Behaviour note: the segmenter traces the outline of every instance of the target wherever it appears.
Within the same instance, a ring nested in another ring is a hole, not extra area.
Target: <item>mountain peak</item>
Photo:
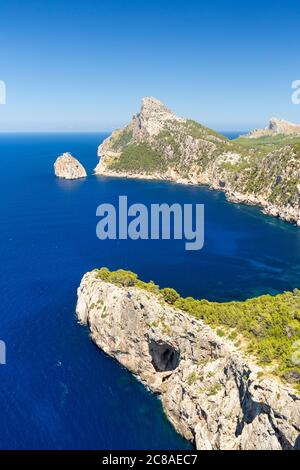
[[[142,100],[141,113],[149,111],[159,113],[164,112],[171,113],[171,110],[163,103],[157,99],[153,97],[144,97]]]
[[[135,128],[137,132],[147,133],[149,135],[157,135],[162,129],[166,121],[170,121],[185,122],[185,120],[178,117],[163,103],[157,99],[153,97],[143,97],[142,102],[141,109],[138,115],[135,116],[133,122]]]
[[[277,133],[285,133],[288,131],[293,131],[300,132],[300,125],[285,120],[274,117],[270,119],[269,126],[269,130],[275,131]]]

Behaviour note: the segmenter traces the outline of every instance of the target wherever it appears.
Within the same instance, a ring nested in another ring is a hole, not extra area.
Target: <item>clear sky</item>
[[[0,107],[0,130],[24,131],[39,130],[76,130],[95,131],[110,130],[126,123],[139,108],[142,96],[154,96],[163,101],[179,115],[190,117],[219,130],[240,130],[263,125],[273,116],[300,122],[300,107],[291,103],[291,82],[300,78],[300,0],[253,0],[249,1],[223,0],[148,1],[134,0],[0,0],[0,79],[7,83],[7,104]]]

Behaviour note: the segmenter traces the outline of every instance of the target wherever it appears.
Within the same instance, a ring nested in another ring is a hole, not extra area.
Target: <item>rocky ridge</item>
[[[276,118],[271,118],[268,126],[264,129],[255,129],[244,137],[251,138],[257,138],[273,136],[280,135],[300,135],[300,125]]]
[[[95,174],[134,178],[169,180],[185,184],[203,184],[215,189],[223,191],[231,201],[261,206],[264,212],[296,224],[300,226],[300,146],[298,141],[294,139],[265,144],[259,139],[242,138],[232,141],[193,121],[177,117],[164,105],[154,98],[144,98],[140,113],[134,116],[131,122],[124,128],[116,131],[99,146],[98,153],[100,160],[95,170]],[[272,120],[272,130],[276,133],[286,127],[285,121]]]
[[[284,450],[300,449],[300,399],[291,388],[272,378],[263,378],[262,369],[237,349],[231,341],[218,336],[213,329],[189,315],[162,302],[155,295],[135,287],[120,287],[97,278],[97,270],[84,275],[78,290],[78,300],[76,310],[80,323],[89,326],[92,340],[106,353],[128,369],[152,391],[160,396],[166,414],[177,430],[187,439],[193,441],[199,450],[220,449],[253,450]]]
[[[80,162],[69,153],[64,153],[55,161],[54,166],[55,175],[60,178],[69,179],[77,179],[86,177],[87,175],[86,171]]]

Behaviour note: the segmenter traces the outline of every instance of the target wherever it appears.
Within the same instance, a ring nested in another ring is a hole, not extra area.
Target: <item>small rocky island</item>
[[[267,129],[259,130],[234,140],[230,140],[210,129],[192,120],[178,117],[162,103],[154,98],[143,98],[141,109],[127,126],[115,132],[99,146],[98,153],[100,160],[95,170],[96,174],[113,176],[168,180],[186,184],[202,184],[224,192],[230,201],[261,206],[264,212],[296,224],[300,227],[300,126],[278,119],[272,119]]]
[[[81,324],[89,326],[92,340],[106,353],[128,369],[151,390],[160,396],[167,416],[179,433],[192,442],[201,450],[287,450],[300,449],[300,397],[293,387],[281,380],[266,367],[259,366],[253,355],[247,354],[238,345],[242,341],[237,336],[237,327],[228,331],[209,326],[209,319],[216,323],[231,318],[234,326],[240,325],[240,332],[249,324],[248,334],[253,336],[253,346],[257,338],[257,353],[262,354],[261,335],[272,334],[272,321],[278,330],[276,314],[286,317],[282,324],[294,325],[294,306],[299,305],[300,291],[283,294],[273,298],[266,296],[242,303],[216,304],[205,301],[197,301],[191,298],[183,299],[172,289],[161,289],[153,283],[139,281],[135,274],[120,270],[115,273],[103,268],[88,273],[84,276],[78,289],[77,316]],[[257,322],[256,333],[252,331],[261,310],[261,317],[268,315],[269,325]],[[287,338],[283,329],[281,338],[287,350],[296,337]],[[282,366],[286,368],[286,359],[283,353]],[[288,314],[284,314],[286,305],[289,305]],[[295,377],[300,375],[295,368],[293,372]],[[201,318],[206,317],[205,323]],[[245,314],[249,320],[245,321]]]
[[[78,179],[83,178],[87,176],[86,170],[80,162],[69,153],[65,153],[57,158],[56,162],[54,163],[54,167],[55,175],[60,178],[69,179]]]

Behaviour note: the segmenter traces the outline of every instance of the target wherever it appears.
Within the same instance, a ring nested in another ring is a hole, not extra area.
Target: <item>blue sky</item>
[[[7,104],[0,107],[0,131],[65,130],[99,131],[112,129],[126,123],[139,108],[142,96],[154,96],[163,101],[178,114],[195,119],[218,130],[240,130],[263,125],[273,115],[300,123],[300,106],[291,104],[291,82],[300,78],[300,0],[254,0],[247,2],[232,0],[186,1],[84,0],[0,0],[0,79],[7,84]]]

